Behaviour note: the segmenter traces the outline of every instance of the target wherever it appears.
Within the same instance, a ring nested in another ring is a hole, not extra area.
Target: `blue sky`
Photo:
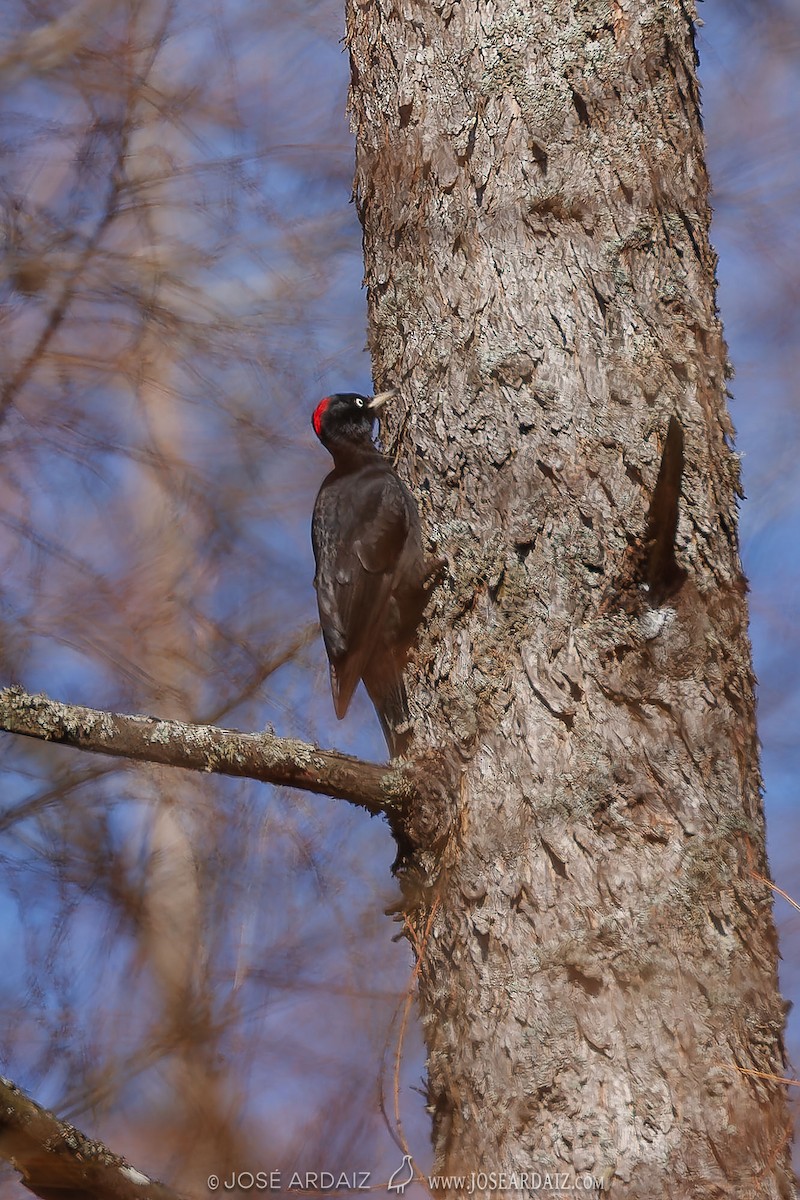
[[[754,7],[710,0],[699,7],[706,23],[699,33],[705,121],[715,214],[711,236],[719,257],[719,302],[735,376],[731,384],[731,403],[747,498],[741,508],[742,557],[750,584],[751,633],[756,674],[770,863],[777,884],[800,902],[797,787],[800,776],[800,679],[798,674],[800,639],[800,475],[797,464],[800,429],[797,358],[800,311],[797,300],[800,269],[800,141],[796,117],[800,78],[797,35],[800,11],[795,3],[777,7],[788,15],[794,38]],[[781,978],[784,994],[795,1003],[800,997],[800,915],[778,896],[775,905],[782,950]],[[800,1017],[795,1007],[790,1013],[787,1040],[796,1078],[800,1061]]]

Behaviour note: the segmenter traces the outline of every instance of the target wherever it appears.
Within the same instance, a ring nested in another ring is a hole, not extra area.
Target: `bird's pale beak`
[[[394,397],[397,393],[397,389],[392,388],[387,391],[377,394],[372,398],[367,407],[373,410],[380,409],[386,402]]]

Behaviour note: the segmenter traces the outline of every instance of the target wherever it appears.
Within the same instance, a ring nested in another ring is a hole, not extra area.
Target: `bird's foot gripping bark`
[[[435,557],[426,560],[424,568],[423,585],[426,591],[430,592],[437,584],[441,582],[446,572],[449,568],[448,558],[444,557]]]

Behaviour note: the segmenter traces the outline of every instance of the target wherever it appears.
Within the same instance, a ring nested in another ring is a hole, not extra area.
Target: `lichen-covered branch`
[[[278,785],[286,785],[349,801],[374,814],[384,814],[393,826],[417,789],[409,768],[383,766],[267,732],[249,733],[140,715],[125,715],[57,702],[44,695],[30,695],[17,686],[0,689],[0,729],[23,736],[69,745],[86,751],[205,772],[249,778]]]
[[[0,1077],[0,1158],[11,1163],[21,1175],[24,1186],[35,1195],[48,1198],[58,1195],[75,1200],[180,1200],[178,1193],[151,1179],[98,1141],[90,1139],[71,1125],[37,1104],[23,1093],[9,1080]]]

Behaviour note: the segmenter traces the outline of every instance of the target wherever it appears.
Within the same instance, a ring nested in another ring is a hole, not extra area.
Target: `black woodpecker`
[[[334,467],[322,483],[313,510],[312,541],[316,565],[315,583],[321,628],[330,665],[330,681],[337,718],[344,718],[358,682],[362,679],[379,718],[392,758],[404,754],[410,740],[406,692],[402,672],[429,594],[426,584],[432,572],[423,557],[419,512],[413,496],[372,440],[378,410],[395,392],[383,392],[371,398],[352,393],[331,395],[321,400],[312,415],[313,430],[333,458]]]

